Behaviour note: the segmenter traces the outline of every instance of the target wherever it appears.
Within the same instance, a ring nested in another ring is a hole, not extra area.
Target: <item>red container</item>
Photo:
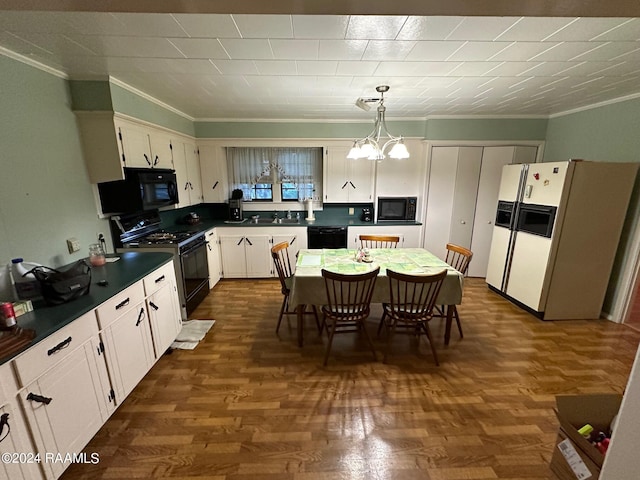
[[[8,329],[14,327],[16,324],[16,318],[14,310],[12,303],[4,302],[0,304],[0,329]]]

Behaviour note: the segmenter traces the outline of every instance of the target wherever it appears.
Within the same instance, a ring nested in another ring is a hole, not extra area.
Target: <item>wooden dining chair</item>
[[[467,274],[468,268],[473,255],[472,251],[464,247],[449,243],[446,246],[447,252],[445,260],[447,264],[454,268],[464,276]],[[461,323],[456,305],[452,305],[449,307],[453,309],[452,314],[455,319],[459,333],[461,338],[463,338],[463,332],[461,327]],[[438,313],[437,317],[445,317],[445,306],[441,306],[437,311]]]
[[[400,240],[398,236],[367,235],[359,235],[359,239],[361,243],[361,248],[396,248]]]
[[[289,297],[291,289],[293,275],[291,265],[288,249],[289,243],[285,241],[274,245],[271,249],[271,253],[281,286],[281,291],[284,296],[276,328],[276,333],[278,333],[284,315],[297,315],[296,306],[291,311],[289,303]],[[310,314],[314,315],[317,327],[321,333],[323,327],[320,323],[316,306],[312,305],[312,311],[307,313],[303,309],[303,314]],[[299,308],[306,309],[306,305]]]
[[[380,268],[378,266],[375,270],[361,274],[340,274],[322,269],[321,273],[325,281],[327,300],[328,304],[322,307],[323,323],[327,327],[329,338],[325,354],[323,365],[327,364],[335,334],[354,332],[362,332],[371,349],[375,360],[377,360],[376,352],[366,329],[365,321],[370,313],[370,305],[373,291]]]
[[[428,323],[432,319],[437,297],[447,272],[446,270],[430,275],[412,275],[400,273],[387,269],[386,275],[389,279],[390,291],[390,302],[383,304],[383,315],[380,323],[386,327],[388,335],[383,361],[385,364],[393,338],[399,332],[417,335],[425,334],[429,342],[436,365],[440,365]]]

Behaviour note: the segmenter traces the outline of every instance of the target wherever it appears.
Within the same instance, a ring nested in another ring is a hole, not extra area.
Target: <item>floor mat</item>
[[[184,349],[191,350],[195,349],[198,344],[215,323],[215,320],[189,320],[182,323],[182,329],[171,346],[171,348],[178,349]]]

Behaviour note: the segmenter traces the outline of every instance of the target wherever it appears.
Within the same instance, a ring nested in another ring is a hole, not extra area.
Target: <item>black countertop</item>
[[[92,280],[89,294],[62,305],[54,306],[48,306],[42,305],[39,309],[37,302],[33,304],[35,309],[16,318],[19,327],[35,330],[36,335],[32,342],[20,351],[4,357],[0,351],[0,364],[7,362],[20,353],[39,342],[84,314],[94,309],[104,302],[173,259],[173,255],[169,253],[152,252],[148,253],[127,252],[114,255],[120,258],[119,260],[99,267],[92,267]],[[99,280],[107,280],[108,286],[96,285]]]

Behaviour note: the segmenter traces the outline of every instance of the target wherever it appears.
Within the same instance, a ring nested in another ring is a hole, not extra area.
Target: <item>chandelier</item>
[[[388,91],[390,87],[386,85],[376,87],[376,91],[381,94],[380,98],[365,99],[359,98],[356,102],[356,106],[367,111],[371,108],[366,103],[378,102],[376,117],[373,130],[368,136],[358,140],[354,140],[353,146],[346,157],[352,159],[357,159],[366,158],[370,160],[381,160],[385,158],[389,147],[388,156],[395,159],[405,159],[410,157],[409,153],[406,147],[402,136],[396,137],[389,132],[385,122],[385,118],[384,93]],[[389,138],[386,142],[382,143],[385,138]]]

